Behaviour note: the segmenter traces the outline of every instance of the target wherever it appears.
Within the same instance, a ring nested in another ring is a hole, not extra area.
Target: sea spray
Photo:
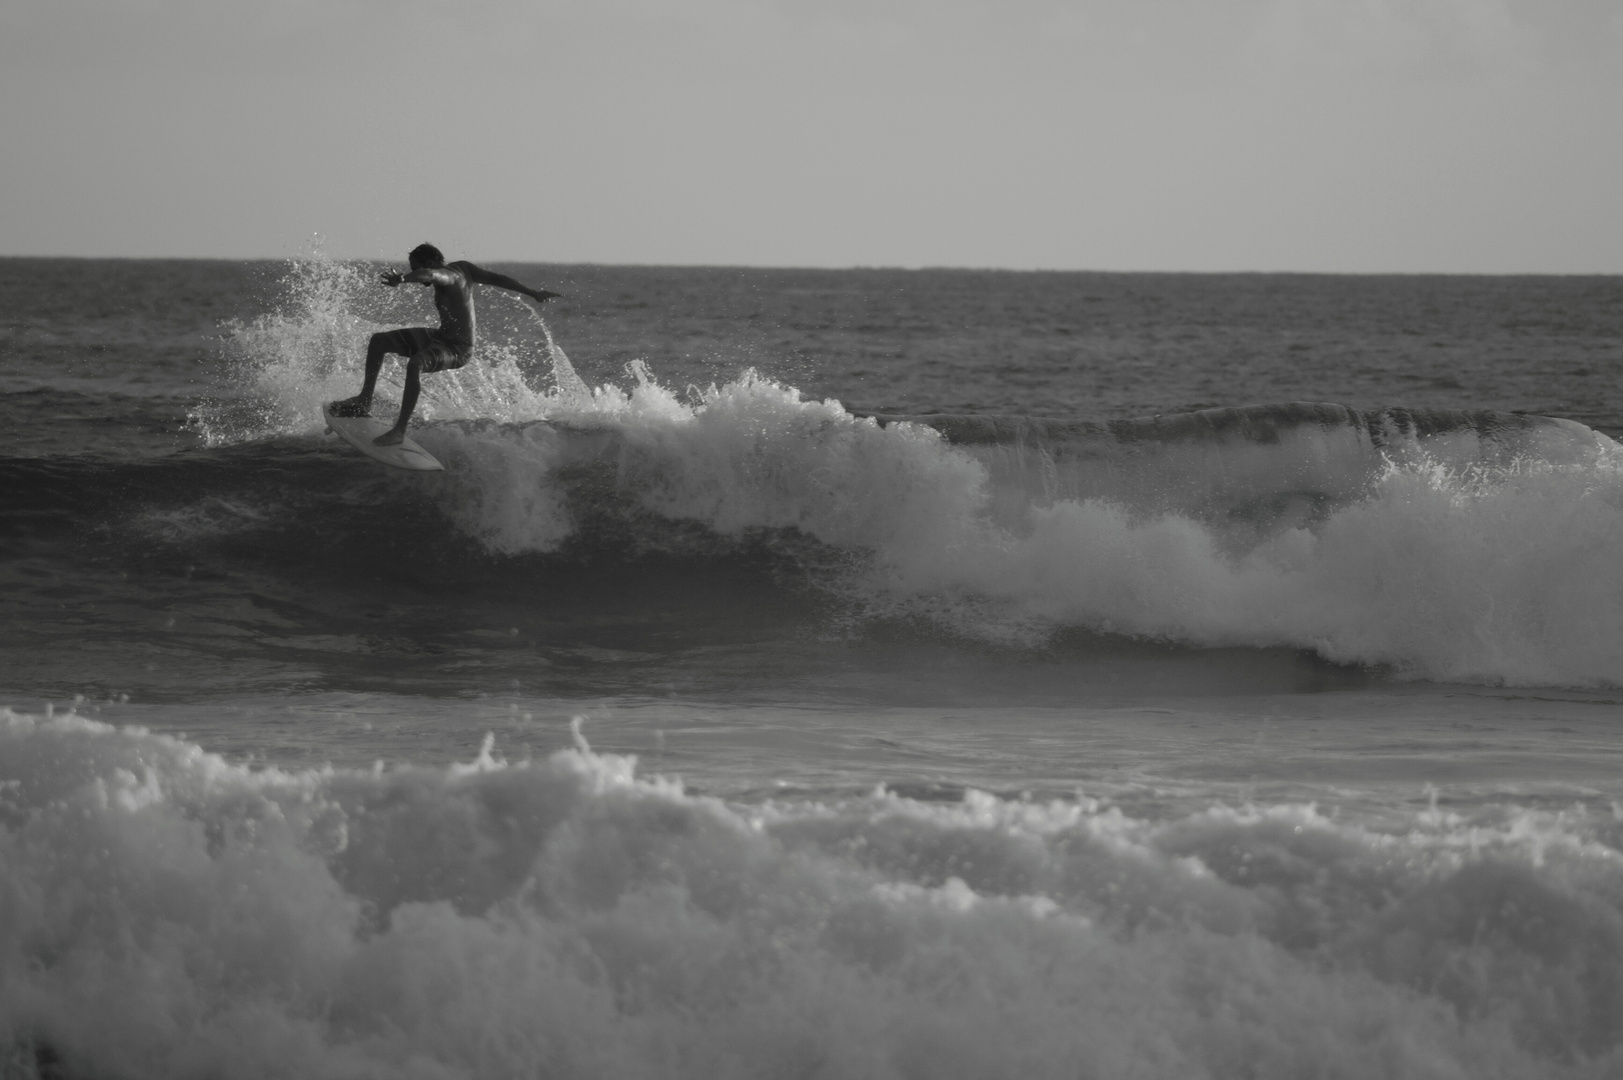
[[[534,319],[542,332],[551,366],[551,371],[557,395],[561,403],[574,408],[584,408],[591,404],[592,390],[578,374],[562,348],[557,343],[549,326],[539,311],[525,303],[525,308]]]
[[[434,318],[413,290],[380,288],[369,266],[316,256],[291,262],[277,285],[284,297],[276,310],[247,322],[226,322],[213,395],[192,408],[188,424],[211,447],[319,432],[323,428],[322,409],[326,402],[355,394],[361,385],[368,339],[374,333],[405,325],[420,325]],[[416,415],[419,421],[484,417],[514,422],[545,417],[561,404],[578,405],[584,385],[542,321],[541,327],[546,344],[481,334],[473,360],[466,367],[427,377]],[[404,358],[385,358],[374,412],[385,413],[396,406],[386,398],[400,393]],[[555,388],[549,393],[536,388],[526,376],[544,350]]]
[[[284,298],[277,308],[246,323],[233,319],[222,324],[222,347],[211,395],[191,408],[187,422],[208,447],[251,441],[308,429],[320,416],[320,405],[344,395],[345,385],[360,383],[339,374],[342,358],[364,356],[366,337],[379,328],[354,311],[354,301],[366,287],[366,270],[360,265],[335,261],[318,256],[290,262],[277,284]]]

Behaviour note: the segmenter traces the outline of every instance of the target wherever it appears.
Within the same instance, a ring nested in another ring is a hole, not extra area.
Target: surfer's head
[[[424,243],[419,245],[409,253],[408,260],[412,269],[431,268],[443,268],[445,264],[443,253],[432,244]]]

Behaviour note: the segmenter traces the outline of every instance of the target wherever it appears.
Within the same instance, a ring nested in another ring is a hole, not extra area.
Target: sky
[[[0,255],[277,258],[309,254],[394,260],[425,239],[455,258],[507,261],[784,266],[926,266],[1185,271],[1623,273],[1623,0],[441,0],[3,0],[0,16]]]

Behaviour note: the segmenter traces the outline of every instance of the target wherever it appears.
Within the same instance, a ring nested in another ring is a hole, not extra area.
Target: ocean
[[[905,269],[795,270],[519,265],[499,269],[566,296],[543,311],[482,288],[476,362],[427,379],[413,434],[446,471],[389,471],[323,433],[322,402],[354,394],[369,333],[432,321],[425,291],[375,285],[379,267],[313,256],[285,262],[0,259],[0,1075],[7,1080],[302,1078],[1623,1078],[1623,448],[1623,286],[1617,278],[1122,274]],[[399,394],[401,363],[388,361],[381,393]]]

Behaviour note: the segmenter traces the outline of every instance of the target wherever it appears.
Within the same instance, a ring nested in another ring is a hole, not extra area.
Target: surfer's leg
[[[423,367],[425,354],[419,353],[411,358],[407,364],[399,416],[394,427],[373,440],[375,445],[382,446],[397,445],[402,442],[420,393],[420,374]]]
[[[407,365],[399,416],[394,428],[374,439],[374,444],[381,446],[397,445],[402,441],[419,396],[421,375],[461,368],[471,357],[471,345],[460,347],[437,338],[433,333],[427,333],[422,347],[414,351]]]
[[[420,336],[427,338],[418,328],[404,328],[397,330],[372,334],[368,344],[363,384],[360,393],[351,398],[332,403],[331,410],[335,416],[368,416],[383,358],[390,353],[409,357],[419,350]]]
[[[351,398],[332,403],[331,412],[338,416],[368,416],[383,358],[389,351],[389,334],[379,332],[371,336],[368,344],[363,385],[359,394]]]

